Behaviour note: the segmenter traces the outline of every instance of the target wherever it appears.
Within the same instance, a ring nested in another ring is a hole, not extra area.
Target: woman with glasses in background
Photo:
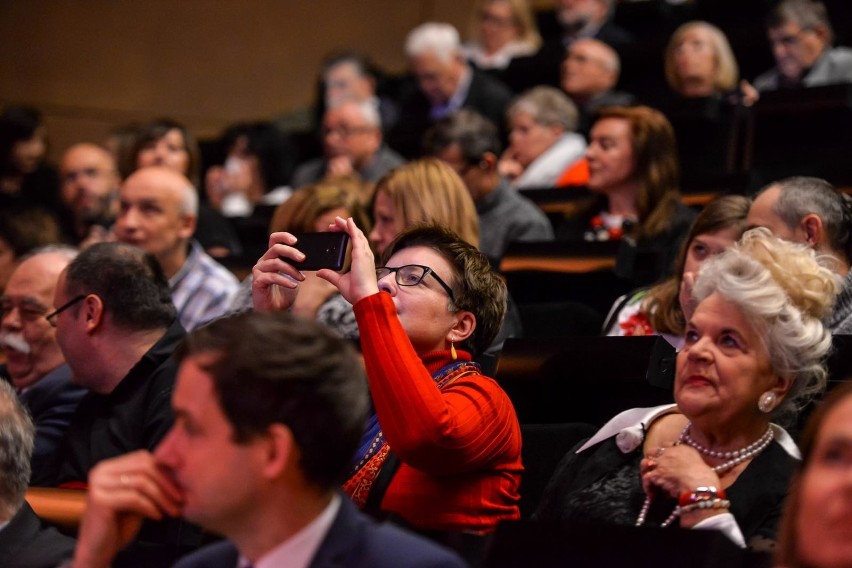
[[[375,414],[369,422],[344,490],[365,510],[400,519],[407,525],[445,543],[460,532],[483,534],[494,530],[499,521],[519,518],[518,502],[521,467],[520,425],[508,396],[493,379],[483,376],[471,357],[490,344],[498,330],[506,308],[506,284],[491,269],[486,256],[451,231],[437,225],[416,226],[397,236],[384,250],[377,269],[368,239],[351,219],[336,218],[334,229],[348,233],[352,243],[352,266],[347,275],[321,269],[316,275],[331,282],[354,307]],[[256,310],[287,309],[303,276],[280,257],[301,261],[301,256],[288,232],[271,235],[271,247],[254,268],[253,302]],[[470,537],[462,554],[476,549],[476,537]]]

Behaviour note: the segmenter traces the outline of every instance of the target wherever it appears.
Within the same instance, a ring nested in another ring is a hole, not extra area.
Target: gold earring
[[[457,360],[458,356],[455,348],[453,340],[451,338],[451,347],[450,352],[451,350],[451,357],[453,361]]]

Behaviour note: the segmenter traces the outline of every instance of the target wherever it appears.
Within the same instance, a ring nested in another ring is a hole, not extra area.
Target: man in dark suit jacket
[[[45,528],[24,499],[30,475],[30,458],[34,443],[34,426],[26,410],[17,398],[12,385],[0,380],[0,447],[4,448],[4,459],[0,461],[0,566],[7,568],[40,568],[55,567],[74,550],[74,541],[52,528]]]
[[[420,157],[422,138],[428,128],[438,120],[462,108],[472,109],[494,122],[505,135],[505,110],[512,96],[508,88],[497,80],[469,66],[460,50],[460,38],[457,30],[449,24],[426,23],[410,32],[406,41],[406,51],[410,69],[418,85],[418,89],[411,89],[407,96],[403,96],[398,123],[388,136],[388,144],[408,159]]]
[[[343,340],[313,321],[299,321],[288,314],[248,312],[224,318],[192,332],[178,354],[181,365],[172,401],[176,423],[154,453],[140,451],[100,463],[90,474],[88,500],[73,563],[74,568],[107,566],[118,550],[132,538],[144,518],[179,515],[229,539],[190,555],[178,563],[179,568],[254,565],[328,567],[463,567],[463,562],[452,553],[397,528],[377,525],[355,509],[336,489],[350,469],[369,405],[365,378],[351,347]]]
[[[44,317],[52,305],[59,275],[76,255],[76,250],[69,247],[54,247],[36,253],[22,261],[11,275],[4,294],[0,300],[0,343],[7,355],[7,364],[0,369],[0,376],[10,381],[18,391],[21,400],[30,412],[36,427],[35,447],[32,457],[32,485],[47,485],[55,478],[58,449],[73,414],[85,390],[72,384],[70,371],[55,337],[55,330]]]

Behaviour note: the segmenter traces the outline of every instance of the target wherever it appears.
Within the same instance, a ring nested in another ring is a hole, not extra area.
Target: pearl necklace
[[[770,425],[764,434],[754,442],[746,447],[728,452],[717,452],[702,446],[690,437],[691,422],[688,422],[675,445],[685,444],[697,450],[701,454],[720,459],[728,459],[728,461],[711,468],[717,474],[724,472],[747,460],[757,456],[774,440],[774,433]],[[651,504],[651,498],[649,494],[645,499],[634,526],[643,526]],[[672,513],[661,523],[661,527],[668,527],[680,514],[679,508],[677,505]]]

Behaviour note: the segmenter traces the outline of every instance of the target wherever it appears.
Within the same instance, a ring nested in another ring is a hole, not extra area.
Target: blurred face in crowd
[[[605,193],[611,189],[633,181],[635,165],[631,127],[627,120],[619,118],[604,118],[595,123],[590,134],[590,141],[586,156],[589,167],[589,179],[588,186],[590,190]]]
[[[16,263],[16,255],[11,245],[4,239],[0,237],[0,293],[2,293],[11,274],[14,270]]]
[[[51,310],[59,275],[70,260],[56,253],[42,253],[24,260],[12,274],[0,302],[0,342],[6,354],[7,369],[15,388],[29,387],[65,361],[55,337],[55,330],[44,316]]]
[[[478,15],[479,25],[480,41],[486,52],[493,53],[499,50],[511,42],[519,39],[520,32],[510,3],[505,0],[492,0],[484,3]]]
[[[358,168],[370,161],[381,145],[381,132],[376,126],[370,125],[363,115],[358,104],[351,102],[346,102],[327,110],[323,119],[323,141],[326,157],[347,156]]]
[[[188,239],[192,236],[195,228],[195,217],[184,210],[185,185],[191,187],[184,177],[168,169],[160,167],[142,168],[127,179],[120,189],[119,211],[114,230],[119,240],[136,246],[154,255],[164,265],[164,259],[185,253]]]
[[[555,0],[558,19],[562,25],[568,28],[580,29],[590,23],[601,23],[605,20],[607,12],[606,2],[603,0]]]
[[[377,252],[381,254],[397,235],[402,232],[404,225],[404,221],[398,213],[394,204],[390,196],[385,191],[378,191],[375,196],[373,213],[374,219],[374,225],[369,235],[369,239],[374,246]]]
[[[804,75],[822,54],[828,43],[827,31],[823,28],[804,29],[797,23],[793,21],[787,21],[783,26],[769,30],[768,35],[778,70],[782,76],[791,81],[799,81]]]
[[[689,272],[696,274],[705,260],[719,254],[734,244],[738,239],[740,235],[740,229],[736,226],[721,229],[717,231],[698,235],[691,241],[688,248],[684,266],[684,273]]]
[[[93,220],[107,216],[112,199],[117,191],[119,180],[112,156],[107,150],[91,144],[80,144],[70,148],[64,155],[60,166],[61,192],[62,201],[78,220]]]
[[[494,167],[488,167],[496,164],[497,158],[492,153],[486,153],[478,164],[472,164],[465,159],[458,143],[453,143],[437,153],[436,157],[451,167],[464,182],[474,201],[479,200],[494,189],[499,180],[494,172]]]
[[[674,49],[674,60],[676,73],[682,82],[698,82],[708,85],[712,88],[717,66],[716,54],[709,31],[701,26],[695,26],[684,31]]]
[[[453,56],[447,61],[442,61],[433,52],[427,52],[410,58],[409,63],[412,73],[415,77],[421,90],[433,105],[447,103],[457,90],[465,65],[460,56]]]
[[[346,100],[364,101],[369,99],[375,95],[375,83],[372,78],[361,74],[356,64],[344,61],[328,69],[324,77],[325,89],[325,100],[328,107],[335,106]]]
[[[547,126],[537,122],[531,114],[521,111],[517,111],[510,118],[510,142],[516,159],[526,168],[557,141],[563,133],[561,126],[553,125]]]
[[[46,135],[46,131],[45,127],[41,126],[36,129],[31,138],[15,142],[12,148],[12,162],[19,173],[24,174],[28,174],[35,171],[44,158],[47,150]]]
[[[190,160],[189,152],[180,129],[175,128],[170,130],[159,140],[151,141],[140,150],[137,157],[137,167],[139,168],[157,165],[167,167],[183,175],[188,175],[188,171]]]
[[[852,397],[848,396],[827,414],[817,434],[810,463],[801,475],[798,498],[798,515],[795,521],[796,549],[803,566],[836,567],[852,565]]]
[[[606,91],[610,89],[615,85],[616,79],[612,58],[615,54],[601,42],[591,39],[582,39],[572,43],[562,66],[562,78],[561,85],[563,90],[573,97],[588,98]]]

